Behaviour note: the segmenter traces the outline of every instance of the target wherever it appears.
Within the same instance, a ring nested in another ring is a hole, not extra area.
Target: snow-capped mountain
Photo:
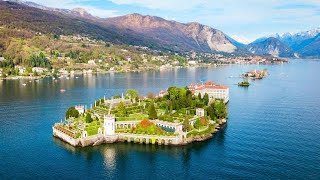
[[[295,33],[291,33],[275,34],[257,39],[257,40],[250,44],[257,44],[261,43],[265,41],[270,37],[278,39],[280,41],[288,47],[294,52],[298,54],[303,57],[320,57],[320,42],[319,44],[320,38],[319,39],[320,33],[320,26],[311,30],[303,31]]]

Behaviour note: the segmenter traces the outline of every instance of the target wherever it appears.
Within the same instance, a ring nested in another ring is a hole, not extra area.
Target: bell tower
[[[104,136],[110,136],[115,135],[115,125],[116,127],[115,121],[115,117],[111,115],[105,115],[104,118]]]

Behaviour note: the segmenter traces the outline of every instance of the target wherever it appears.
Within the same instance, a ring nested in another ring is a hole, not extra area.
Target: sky
[[[85,9],[90,13],[96,16],[105,18],[124,15],[134,13],[138,13],[146,15],[158,16],[169,20],[173,20],[184,23],[193,22],[198,22],[220,30],[242,43],[248,43],[258,38],[278,33],[284,33],[289,32],[293,33],[317,28],[320,24],[320,0],[30,0],[33,2],[50,7],[70,9],[80,7]]]

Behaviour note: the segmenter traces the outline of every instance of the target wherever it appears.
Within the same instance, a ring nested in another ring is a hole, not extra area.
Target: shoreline
[[[103,71],[89,72],[85,72],[82,70],[71,70],[75,72],[71,73],[72,72],[67,73],[58,73],[55,75],[51,73],[45,74],[47,75],[35,76],[14,76],[4,77],[6,78],[1,77],[0,80],[36,80],[43,79],[47,77],[53,77],[57,76],[58,78],[62,76],[64,77],[68,77],[76,75],[96,75],[103,74],[122,73],[135,73],[150,72],[163,71],[179,69],[200,68],[205,68],[222,66],[235,65],[252,65],[249,63],[225,63],[221,64],[202,64],[190,66],[182,66],[168,67],[164,68],[158,67],[154,69],[135,70],[119,71],[114,71],[116,70],[110,71]],[[274,65],[272,64],[260,64],[263,65]]]
[[[108,71],[103,71],[89,72],[85,72],[82,70],[71,70],[75,72],[71,73],[72,72],[64,73],[58,73],[55,75],[51,73],[45,74],[47,75],[35,76],[20,76],[22,75],[16,76],[9,76],[4,78],[2,77],[1,76],[0,80],[35,80],[42,79],[48,77],[52,77],[56,76],[60,77],[63,76],[67,77],[77,75],[94,75],[103,74],[122,73],[135,73],[148,72],[163,71],[175,69],[188,68],[192,68],[205,67],[218,66],[215,64],[209,64],[205,65],[190,66],[182,67],[184,66],[179,66],[168,68],[164,68],[162,69],[159,67],[155,69],[134,70],[120,71],[114,71],[116,70]]]
[[[182,140],[178,141],[169,141],[177,139],[177,136],[166,136],[148,135],[140,134],[122,133],[118,133],[114,136],[104,136],[103,134],[99,134],[91,136],[78,138],[73,138],[53,126],[53,136],[70,145],[74,147],[81,147],[96,146],[104,144],[122,143],[129,142],[127,143],[143,144],[147,145],[150,144],[154,145],[177,146],[182,146],[198,142],[203,142],[213,138],[215,134],[219,132],[220,130],[225,128],[228,120],[224,119],[219,122],[221,123],[216,125],[212,132],[205,135],[198,135],[194,136],[192,135]]]

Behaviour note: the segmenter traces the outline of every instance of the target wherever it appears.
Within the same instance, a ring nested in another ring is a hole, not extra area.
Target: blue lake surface
[[[170,71],[100,75],[72,77],[68,80],[64,78],[56,82],[49,78],[38,81],[14,80],[0,82],[0,179],[320,179],[320,61],[304,60],[291,60],[289,64],[283,65],[233,65],[205,68],[199,68],[179,69]],[[134,88],[139,90],[141,94],[155,93],[165,89],[169,86],[184,86],[202,80],[210,80],[230,86],[229,119],[227,126],[208,141],[179,147],[171,147],[122,143],[103,145],[97,147],[77,148],[68,145],[52,136],[52,125],[64,117],[65,110],[71,105],[82,104],[90,105],[94,100],[104,96],[108,97],[125,92],[127,88]],[[239,74],[254,69],[268,69],[271,75],[262,80],[251,81],[252,85],[248,88],[242,88],[235,85],[240,81]],[[64,93],[59,92],[61,88],[66,89]],[[28,84],[23,87],[22,83]]]

